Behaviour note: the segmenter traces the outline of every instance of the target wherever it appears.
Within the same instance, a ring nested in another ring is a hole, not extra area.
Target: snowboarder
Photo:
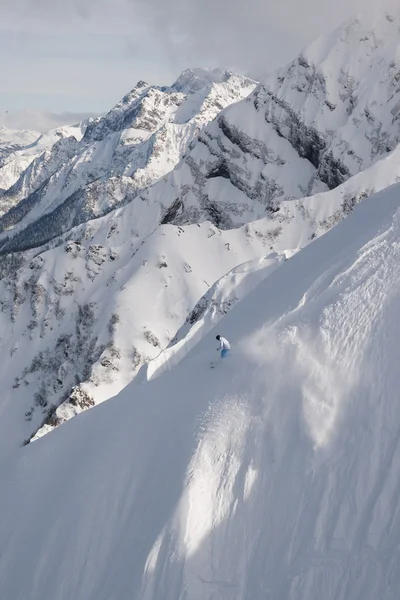
[[[222,335],[217,335],[216,338],[219,341],[220,345],[218,349],[216,350],[221,351],[221,359],[226,357],[230,350],[230,345],[227,339],[221,336]]]

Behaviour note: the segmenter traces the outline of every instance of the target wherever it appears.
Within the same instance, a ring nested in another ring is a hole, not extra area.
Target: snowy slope
[[[4,490],[0,498],[0,581],[4,598],[103,600],[130,598],[138,600],[207,600],[211,598],[238,600],[274,598],[320,600],[354,599],[373,600],[398,600],[399,557],[398,499],[400,487],[399,420],[399,375],[400,189],[397,185],[363,202],[349,218],[277,269],[225,317],[218,327],[233,343],[232,355],[212,371],[208,365],[215,352],[214,329],[170,371],[149,382],[132,384],[115,399],[83,415],[17,453],[0,467]]]
[[[17,248],[25,252],[4,254],[0,259],[0,348],[3,356],[10,357],[0,377],[3,392],[0,407],[4,418],[0,423],[0,451],[6,453],[33,436],[40,436],[71,417],[113,396],[133,380],[142,364],[152,360],[148,374],[165,369],[174,354],[173,364],[257,284],[290,257],[349,215],[360,201],[400,180],[400,146],[366,160],[362,170],[332,189],[318,180],[317,169],[292,141],[277,134],[276,127],[255,104],[262,90],[220,112],[219,103],[231,104],[234,97],[247,94],[254,84],[229,72],[192,70],[184,72],[171,88],[151,88],[142,82],[103,118],[90,120],[83,140],[63,138],[31,164],[13,190],[21,192],[26,184],[40,187],[0,220],[5,233],[3,251]],[[357,51],[360,31],[369,28],[368,20],[362,25],[359,19],[314,44],[305,54],[320,58],[320,70],[328,59],[331,78],[343,69],[343,61]],[[366,65],[397,51],[392,27],[395,16],[377,22],[376,40],[386,34],[368,58],[356,54],[362,86],[371,86]],[[309,128],[313,113],[320,129],[326,120],[317,116],[326,105],[312,90],[297,97],[286,88],[287,98],[295,103]],[[164,159],[178,160],[195,131],[202,129],[182,162],[168,175],[136,196],[135,186],[141,176],[158,178],[168,166]],[[352,136],[353,143],[365,137],[370,123],[366,116]],[[306,67],[296,60],[287,81],[295,82]],[[146,147],[145,169],[132,166]],[[78,190],[64,201],[64,187]],[[158,151],[154,140],[168,130],[173,137],[160,137]],[[108,175],[121,166],[126,175]],[[203,127],[212,114],[220,114],[210,125]],[[381,116],[393,105],[380,105]],[[287,191],[276,201],[279,186]],[[323,191],[306,196],[311,187]],[[89,175],[94,181],[81,187]],[[309,107],[313,97],[315,115]],[[49,170],[54,174],[46,181]]]
[[[0,405],[4,418],[0,425],[0,450],[4,453],[36,434],[40,436],[71,417],[117,393],[135,377],[140,366],[157,356],[161,350],[190,333],[191,344],[195,343],[262,279],[268,276],[284,257],[289,257],[326,232],[354,210],[356,204],[372,193],[385,188],[400,176],[398,149],[334,190],[298,200],[285,201],[274,215],[232,230],[221,230],[208,222],[183,227],[166,225],[153,229],[153,224],[164,219],[160,205],[134,201],[102,218],[82,224],[50,244],[19,256],[4,257],[2,267],[8,275],[1,280],[0,347],[3,356],[10,356],[0,378],[3,393]],[[150,369],[158,370],[157,361],[152,361]],[[163,363],[168,352],[159,357]]]
[[[23,267],[16,271],[11,264],[10,275],[0,280],[0,351],[7,359],[7,368],[0,373],[1,398],[0,403],[0,455],[4,455],[40,430],[39,435],[86,409],[115,395],[133,379],[141,365],[155,357],[168,345],[185,322],[199,299],[222,277],[233,269],[234,283],[222,285],[222,293],[230,298],[218,299],[217,318],[221,316],[254,286],[249,279],[237,290],[238,272],[254,272],[254,264],[238,265],[250,261],[260,265],[260,278],[266,277],[286,256],[285,250],[271,254],[267,222],[257,224],[256,235],[247,227],[224,232],[207,223],[185,227],[166,225],[156,229],[151,235],[141,236],[136,228],[139,224],[131,204],[94,222],[90,237],[84,239],[78,227],[74,232],[78,242],[68,238],[48,251],[44,248]]]
[[[0,219],[0,242],[3,252],[33,245],[32,228],[43,230],[42,243],[91,218],[101,216],[117,206],[128,202],[142,190],[169,172],[181,159],[189,144],[201,129],[227,106],[249,95],[256,85],[250,79],[222,70],[209,71],[197,69],[185,71],[171,87],[150,87],[142,81],[104,117],[90,120],[80,144],[73,138],[61,142],[36,159],[13,186],[4,193],[3,198],[9,212]],[[72,220],[64,221],[63,214],[72,213]],[[51,228],[44,227],[45,220],[51,219]]]
[[[37,140],[41,133],[31,130],[23,130],[21,131],[9,129],[5,127],[0,125],[0,143],[1,153],[8,153],[10,148],[16,147],[18,148],[25,147],[31,144]]]

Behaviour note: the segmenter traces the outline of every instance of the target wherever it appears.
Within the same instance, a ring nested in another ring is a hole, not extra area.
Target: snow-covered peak
[[[255,87],[255,82],[245,77],[239,76],[227,70],[188,69],[184,71],[174,84],[169,87],[150,86],[142,81],[103,117],[94,120],[88,125],[84,141],[100,141],[112,132],[118,132],[131,128],[152,132],[156,130],[165,122],[182,122],[180,118],[174,118],[182,104],[200,105],[207,97],[214,85],[223,92],[230,80],[237,88],[237,100],[245,95],[240,92],[240,88],[247,88],[247,94]],[[190,118],[195,117],[195,109],[190,112]],[[193,100],[192,96],[196,96],[196,100]]]
[[[195,68],[193,69],[187,69],[181,73],[181,74],[172,86],[172,89],[185,94],[194,93],[214,83],[222,83],[227,81],[233,74],[230,70],[217,69]]]
[[[144,91],[150,87],[149,84],[142,80],[140,80],[132,90],[125,95],[119,103],[115,107],[115,109],[121,108],[122,106],[131,104],[131,102],[140,96]]]
[[[11,156],[15,156],[17,152],[30,148],[37,143],[41,136],[39,132],[32,130],[12,130],[0,125],[0,169],[6,164]],[[1,184],[0,188],[3,187]]]
[[[400,10],[397,6],[390,14],[382,9],[361,13],[328,35],[322,36],[312,44],[295,60],[286,67],[267,77],[265,85],[260,87],[255,99],[258,109],[265,107],[265,117],[279,134],[298,146],[299,153],[309,159],[318,169],[318,175],[330,188],[350,175],[372,164],[376,159],[395,148],[400,138],[400,41],[399,36]],[[331,177],[328,171],[336,163],[337,176]],[[305,137],[312,141],[309,148]]]
[[[205,218],[224,228],[242,225],[250,220],[278,212],[282,202],[333,189],[394,151],[400,141],[400,41],[398,33],[400,22],[397,11],[391,15],[383,12],[377,23],[377,32],[370,29],[371,17],[364,22],[357,18],[318,40],[287,66],[272,74],[247,98],[226,108],[193,142],[184,160],[169,177],[144,193],[149,202],[161,199],[164,205],[175,206],[173,223],[184,224]]]
[[[9,211],[0,222],[0,233],[4,232],[3,241],[24,239],[23,248],[29,247],[32,233],[38,245],[38,230],[42,232],[39,237],[41,243],[64,232],[67,228],[94,217],[104,214],[117,206],[133,199],[141,191],[170,171],[181,159],[191,142],[201,130],[227,106],[248,96],[257,84],[252,80],[226,71],[223,76],[217,72],[203,79],[203,87],[185,94],[170,87],[162,88],[141,82],[104,117],[89,121],[81,143],[71,148],[70,144],[60,145],[38,157],[31,166],[3,196],[3,213]],[[51,219],[52,227],[36,224],[42,218]],[[73,200],[73,209],[69,204]]]
[[[324,77],[326,84],[327,99],[331,98],[333,104],[339,101],[344,88],[359,102],[368,89],[373,95],[378,94],[377,87],[389,81],[393,84],[393,78],[398,72],[400,61],[400,43],[398,37],[400,25],[400,7],[396,6],[390,14],[379,7],[369,11],[363,11],[329,34],[321,36],[304,51],[301,56],[304,62],[314,66]],[[339,72],[343,77],[337,82],[335,77]],[[370,98],[371,105],[376,98]],[[388,90],[384,89],[381,93],[385,94]]]
[[[42,154],[21,177],[17,185],[3,195],[3,202],[22,200],[0,220],[1,268],[13,277],[16,252],[20,266],[34,254],[41,256],[49,249],[54,253],[49,261],[54,266],[58,249],[70,240],[85,248],[81,258],[69,263],[74,254],[66,250],[65,281],[82,261],[82,271],[92,273],[91,262],[105,264],[118,276],[116,249],[110,246],[108,236],[120,222],[129,223],[126,238],[135,240],[133,247],[123,253],[123,262],[132,259],[140,242],[151,252],[151,243],[169,237],[160,231],[159,225],[176,225],[178,233],[186,224],[201,229],[207,221],[218,231],[238,228],[238,237],[244,233],[247,244],[259,239],[267,252],[294,253],[347,216],[357,203],[375,191],[396,182],[400,174],[397,164],[399,139],[394,121],[388,126],[393,98],[381,84],[379,100],[371,109],[378,112],[375,121],[365,107],[365,99],[360,93],[351,100],[345,93],[348,80],[342,74],[346,64],[342,33],[335,32],[329,46],[324,42],[324,50],[309,50],[320,58],[314,65],[306,51],[249,95],[255,84],[250,80],[225,71],[209,76],[195,70],[182,75],[183,81],[205,81],[205,87],[187,94],[168,87],[150,87],[143,83],[100,120],[93,122],[92,133],[99,132],[99,139],[67,140]],[[351,83],[351,89],[377,89],[362,62],[357,83]],[[138,274],[139,264],[131,261],[134,272],[122,275],[124,279],[132,277],[141,289],[147,289]],[[216,283],[205,278],[208,284],[199,304],[216,301],[209,289]],[[398,48],[394,32],[382,56],[389,57],[389,49]],[[159,337],[164,340],[177,334],[172,325],[168,335],[162,326]],[[65,283],[70,294],[82,297],[77,285]],[[338,105],[331,105],[328,92],[331,88],[337,92]],[[88,284],[87,304],[99,293]],[[17,275],[23,290],[28,276],[24,271]],[[392,136],[393,151],[389,153],[388,136]],[[62,401],[56,392],[53,406]],[[161,279],[166,290],[170,281]],[[243,254],[243,261],[254,258]],[[379,43],[376,52],[383,52]]]
[[[84,137],[85,141],[100,141],[111,133],[120,131],[131,126],[134,119],[137,113],[140,109],[140,101],[150,87],[144,82],[139,82],[136,86],[117,103],[105,116],[92,119],[88,123]]]
[[[388,53],[388,45],[396,41],[395,30],[400,26],[400,8],[397,1],[385,3],[384,1],[361,11],[330,32],[320,36],[306,48],[303,54],[309,60],[315,64],[323,63],[329,58],[331,66],[334,66],[333,52],[337,54],[336,61],[343,61],[343,55],[350,57],[351,63],[348,68],[362,69],[364,65],[375,52],[383,56]]]

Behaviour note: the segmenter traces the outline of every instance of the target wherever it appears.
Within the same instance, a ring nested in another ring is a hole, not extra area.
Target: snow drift
[[[38,600],[106,600],[128,598],[144,600],[273,599],[298,600],[376,599],[397,600],[400,582],[398,501],[400,492],[399,409],[400,263],[400,186],[395,186],[363,202],[345,221],[275,270],[223,319],[217,329],[232,341],[232,355],[212,371],[208,365],[215,352],[215,330],[210,332],[171,370],[149,382],[130,384],[118,397],[74,419],[41,440],[21,450],[0,467],[3,490],[0,500],[0,585],[2,597]]]

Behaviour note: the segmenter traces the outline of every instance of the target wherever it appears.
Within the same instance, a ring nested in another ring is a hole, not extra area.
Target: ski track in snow
[[[293,600],[314,599],[397,600],[400,581],[399,562],[400,526],[398,504],[400,496],[399,354],[400,188],[396,186],[362,203],[348,219],[270,274],[220,322],[219,327],[232,343],[232,353],[212,371],[208,361],[214,348],[215,329],[194,345],[177,365],[149,382],[136,380],[116,398],[82,415],[0,464],[0,477],[5,490],[0,500],[0,537],[4,549],[0,562],[0,587],[5,598],[108,600],[131,598],[142,600]]]
[[[0,599],[23,600],[398,600],[400,585],[400,413],[398,397],[400,348],[400,192],[399,177],[399,8],[395,2],[389,11],[353,20],[326,36],[322,36],[291,63],[253,90],[256,83],[226,71],[186,70],[169,89],[140,84],[103,118],[45,133],[0,131],[0,212],[19,207],[3,219],[1,240],[27,250],[17,274],[1,280],[0,343],[5,359],[0,410]],[[227,359],[216,361],[216,332],[227,336],[233,347]],[[54,215],[52,242],[33,250],[49,238],[38,230]],[[41,188],[26,214],[17,202]],[[115,397],[50,432],[53,427],[111,396]],[[35,432],[34,442],[25,448],[15,447]],[[71,397],[78,375],[81,397]],[[65,202],[79,190],[73,205]]]

